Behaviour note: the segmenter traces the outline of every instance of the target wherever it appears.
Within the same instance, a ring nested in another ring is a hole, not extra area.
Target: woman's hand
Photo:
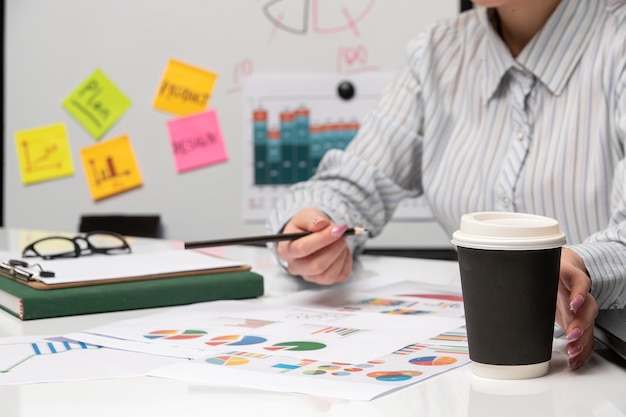
[[[347,238],[343,236],[348,226],[344,225],[336,225],[320,210],[313,208],[305,208],[297,213],[286,225],[283,232],[290,233],[308,231],[315,232],[308,236],[290,241],[282,241],[277,244],[277,253],[280,258],[287,262],[287,269],[291,274],[302,276],[304,280],[322,285],[328,285],[345,281],[350,277],[353,263],[352,255],[347,244]]]
[[[591,281],[583,261],[581,257],[573,251],[567,248],[563,248],[561,258],[560,274],[556,316],[557,323],[564,329],[567,341],[566,352],[569,358],[569,364],[572,369],[576,369],[583,365],[586,360],[592,353],[594,345],[594,337],[593,333],[595,320],[598,313],[597,303],[589,291],[591,287]]]

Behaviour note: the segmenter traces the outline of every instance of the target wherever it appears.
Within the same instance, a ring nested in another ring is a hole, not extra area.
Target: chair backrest
[[[161,224],[160,215],[132,215],[110,214],[91,214],[87,215],[82,215],[80,219],[79,232],[106,231],[115,232],[127,236],[145,237],[158,238],[162,237]]]

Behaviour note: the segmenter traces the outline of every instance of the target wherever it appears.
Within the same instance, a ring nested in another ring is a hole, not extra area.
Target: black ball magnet
[[[353,98],[356,92],[356,90],[354,86],[351,82],[347,81],[343,81],[338,85],[337,92],[338,94],[341,98],[345,100],[349,100]]]

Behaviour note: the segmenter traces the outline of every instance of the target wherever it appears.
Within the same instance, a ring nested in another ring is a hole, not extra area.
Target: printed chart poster
[[[95,139],[100,139],[116,122],[126,111],[130,107],[131,102],[124,94],[101,70],[97,69],[75,90],[63,101],[63,105],[67,110]]]
[[[331,149],[344,149],[356,134],[365,116],[376,107],[382,91],[392,78],[392,73],[372,72],[347,77],[333,74],[256,75],[243,79],[244,111],[244,193],[243,206],[244,220],[265,222],[276,202],[294,183],[306,180],[315,174],[317,167],[325,152]],[[425,198],[404,201],[395,212],[394,219],[431,219],[432,215]]]
[[[69,142],[64,123],[51,125],[18,132],[15,134],[16,148],[20,165],[22,181],[24,185],[72,175],[74,170]]]
[[[218,75],[210,71],[187,64],[173,59],[171,59],[167,66],[158,89],[153,105],[155,109],[162,110],[180,116],[184,116],[198,113],[206,109],[213,91]]]
[[[93,200],[97,200],[123,192],[142,185],[142,178],[129,138],[125,135],[82,149],[81,153],[82,161]]]
[[[174,120],[168,122],[168,127],[172,149],[177,169],[179,173],[189,170],[226,161],[228,158],[217,113],[214,109],[199,114],[185,117]]]
[[[435,288],[423,287],[417,282],[390,281],[390,277],[382,277],[373,284],[381,293],[355,291],[349,287],[302,291],[284,297],[255,300],[224,300],[185,306],[172,310],[109,324],[67,335],[69,339],[113,349],[192,359],[180,362],[172,367],[156,369],[150,375],[202,384],[223,385],[287,392],[296,392],[334,398],[369,400],[375,397],[421,381],[470,362],[460,294],[451,292],[441,293]]]

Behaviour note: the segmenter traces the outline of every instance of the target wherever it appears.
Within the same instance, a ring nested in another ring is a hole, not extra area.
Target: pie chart
[[[208,333],[202,330],[195,330],[191,329],[185,330],[178,330],[168,329],[166,330],[158,330],[150,332],[144,335],[145,338],[150,339],[180,340],[184,340],[198,338]]]
[[[322,375],[326,373],[324,370],[319,370],[319,369],[317,370],[311,370],[303,371],[303,374],[306,375]]]
[[[336,370],[340,369],[340,366],[336,365],[323,365],[318,367],[318,369],[324,370],[327,371]]]
[[[307,351],[323,349],[327,346],[322,343],[306,341],[295,341],[291,342],[283,342],[275,344],[269,347],[265,347],[266,350],[275,351],[285,350],[288,351]]]
[[[248,364],[249,360],[243,357],[238,356],[224,355],[214,357],[205,359],[206,363],[222,366],[236,366]]]
[[[267,339],[259,336],[247,335],[227,335],[215,337],[204,343],[211,346],[218,346],[222,345],[233,346],[239,346],[256,344],[265,342]]]
[[[456,358],[447,356],[426,356],[422,357],[419,357],[409,360],[409,363],[416,365],[423,366],[435,366],[450,365],[456,362],[457,360]]]
[[[367,374],[367,376],[375,379],[382,382],[400,382],[412,379],[412,378],[417,376],[422,375],[422,372],[416,371],[408,371],[402,370],[400,371],[382,371],[374,372]]]

